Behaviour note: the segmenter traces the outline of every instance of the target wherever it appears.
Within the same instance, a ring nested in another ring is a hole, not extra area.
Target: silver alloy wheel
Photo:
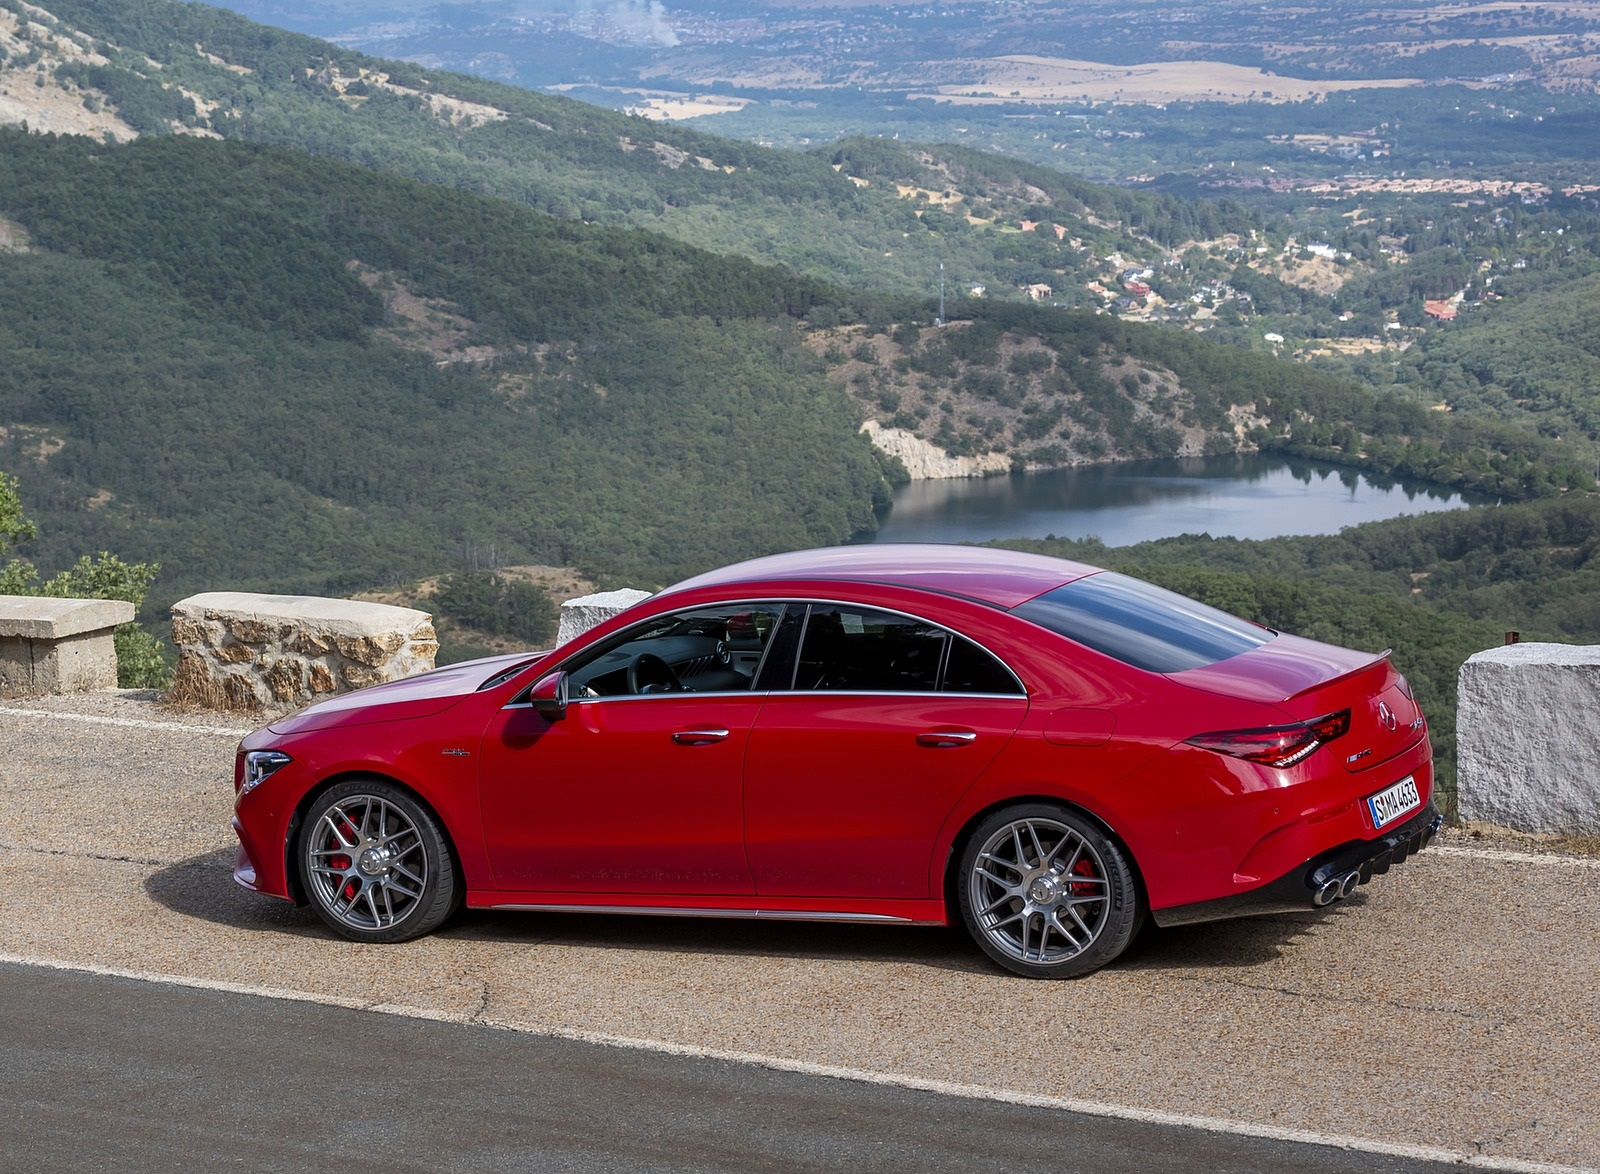
[[[1025,817],[1001,825],[977,851],[967,878],[969,907],[981,933],[1001,953],[1020,962],[1048,967],[1072,960],[1093,944],[1106,926],[1111,906],[1106,864],[1094,846],[1070,825],[1050,818]]]
[[[428,859],[420,831],[404,810],[381,795],[359,792],[341,798],[324,811],[305,837],[305,873],[316,901],[333,919],[358,931],[386,930],[397,926],[415,912],[428,886]]]

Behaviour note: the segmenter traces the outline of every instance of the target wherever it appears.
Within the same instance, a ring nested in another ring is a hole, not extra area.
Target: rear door
[[[1020,724],[1029,703],[1014,675],[988,651],[936,624],[898,613],[847,604],[795,604],[787,620],[803,630],[788,679],[761,683],[772,690],[752,729],[745,757],[745,843],[757,891],[764,896],[927,899],[932,843],[951,808],[995,757]]]

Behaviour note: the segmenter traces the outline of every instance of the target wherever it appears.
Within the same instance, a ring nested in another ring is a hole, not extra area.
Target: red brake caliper
[[[1091,862],[1087,858],[1078,860],[1071,870],[1071,875],[1091,878],[1095,877],[1095,871]],[[1089,896],[1094,894],[1095,886],[1087,884],[1075,884],[1069,887],[1073,896]]]
[[[352,863],[351,858],[342,853],[329,856],[329,867],[341,870],[349,869]],[[355,881],[349,880],[340,892],[346,901],[353,899],[359,890]],[[359,838],[358,831],[346,816],[343,821],[343,829],[350,838]],[[332,849],[343,848],[343,841],[335,834],[330,839],[328,847]]]

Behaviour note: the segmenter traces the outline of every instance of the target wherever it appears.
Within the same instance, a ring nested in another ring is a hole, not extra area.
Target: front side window
[[[662,615],[623,631],[584,653],[568,667],[571,698],[575,699],[681,692],[749,691],[784,605],[780,604],[742,603],[692,609]]]
[[[1021,686],[1005,667],[975,644],[935,624],[900,614],[849,605],[819,603],[810,605],[804,625],[793,686],[798,691],[1022,693]]]

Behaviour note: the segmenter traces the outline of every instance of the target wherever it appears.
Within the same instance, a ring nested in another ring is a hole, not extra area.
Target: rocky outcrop
[[[1527,832],[1600,834],[1600,647],[1520,642],[1475,654],[1460,668],[1457,712],[1458,804],[1461,819],[1491,823]]]
[[[170,698],[177,702],[248,711],[304,703],[325,696],[432,670],[438,646],[431,615],[423,611],[352,600],[212,591],[190,597],[172,606],[172,639],[180,654]]]
[[[885,426],[875,420],[867,420],[861,428],[875,448],[900,460],[913,480],[983,477],[1008,472],[1011,467],[1011,458],[1002,453],[990,453],[979,456],[955,457],[909,431]]]

